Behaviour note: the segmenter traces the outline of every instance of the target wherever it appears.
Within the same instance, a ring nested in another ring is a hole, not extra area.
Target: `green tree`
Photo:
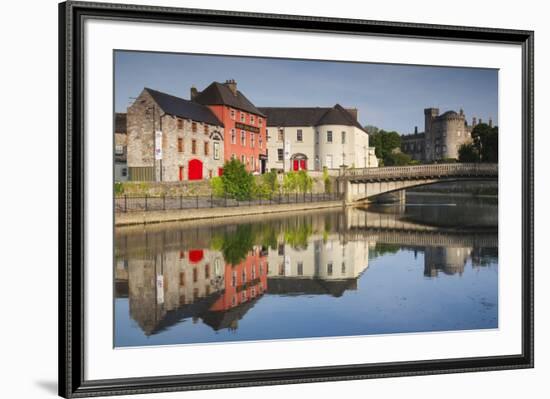
[[[238,200],[246,200],[251,198],[255,186],[254,177],[246,171],[245,165],[238,160],[234,159],[225,162],[221,178],[222,179],[224,192],[228,195]]]
[[[395,149],[399,149],[401,145],[401,137],[398,132],[393,131],[389,132],[383,130],[379,130],[369,136],[370,145],[375,147],[375,153],[378,158],[383,160],[384,164],[388,165],[387,161]]]
[[[472,135],[473,144],[479,155],[481,162],[498,162],[498,126],[492,127],[484,123],[480,123],[473,128]]]
[[[394,153],[389,153],[384,160],[384,164],[387,166],[396,166],[409,165],[412,161],[412,157],[407,154],[400,152],[396,152]]]
[[[468,163],[477,162],[479,161],[479,154],[476,147],[471,143],[466,143],[468,144],[463,144],[459,147],[458,154],[458,158],[459,162],[464,162]]]
[[[378,127],[371,125],[367,125],[364,127],[368,134],[371,135],[375,134],[376,133],[380,130]]]

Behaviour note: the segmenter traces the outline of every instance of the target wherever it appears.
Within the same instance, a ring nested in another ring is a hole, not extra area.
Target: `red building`
[[[224,157],[226,161],[235,158],[245,164],[247,170],[251,172],[264,173],[266,169],[267,157],[267,123],[265,115],[252,104],[237,88],[237,83],[233,80],[229,80],[224,83],[214,82],[200,93],[195,87],[191,88],[191,100],[209,107],[219,120],[224,124]]]
[[[225,312],[255,299],[263,295],[267,290],[267,279],[268,269],[267,254],[262,253],[261,247],[256,247],[247,255],[246,259],[237,265],[225,264],[224,288],[222,296],[210,307],[209,311],[216,312]]]

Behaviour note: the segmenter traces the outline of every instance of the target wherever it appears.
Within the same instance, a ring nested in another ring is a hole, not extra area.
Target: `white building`
[[[293,170],[313,170],[320,171],[325,167],[329,169],[338,169],[342,166],[351,167],[378,167],[378,162],[374,153],[374,148],[369,147],[369,141],[368,134],[358,122],[356,109],[345,109],[337,103],[333,108],[310,107],[262,107],[258,109],[267,116],[267,141],[268,155],[267,170],[271,169],[288,171]]]

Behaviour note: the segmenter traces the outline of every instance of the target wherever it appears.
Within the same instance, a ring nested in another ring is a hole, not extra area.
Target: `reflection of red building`
[[[222,84],[215,81],[200,93],[196,88],[191,88],[191,100],[200,104],[207,105],[210,109],[222,123],[224,127],[224,156],[225,160],[236,158],[246,165],[247,170],[251,172],[265,172],[267,159],[267,123],[265,115],[254,106],[237,88],[237,83],[233,80],[229,80]]]
[[[223,312],[255,299],[263,294],[267,289],[267,279],[268,269],[267,256],[261,252],[261,248],[258,247],[249,253],[245,260],[237,265],[225,264],[225,272],[224,291],[221,297],[211,306],[209,310],[215,312]]]

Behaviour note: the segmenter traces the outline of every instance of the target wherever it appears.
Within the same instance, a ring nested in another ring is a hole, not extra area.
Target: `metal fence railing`
[[[187,195],[171,196],[146,196],[123,195],[115,196],[115,212],[152,211],[209,208],[232,207],[263,206],[283,204],[304,203],[342,200],[344,196],[340,193],[282,193],[280,194],[274,194],[267,198],[259,198],[243,200],[238,200],[227,195],[222,197],[198,195],[192,196]]]

